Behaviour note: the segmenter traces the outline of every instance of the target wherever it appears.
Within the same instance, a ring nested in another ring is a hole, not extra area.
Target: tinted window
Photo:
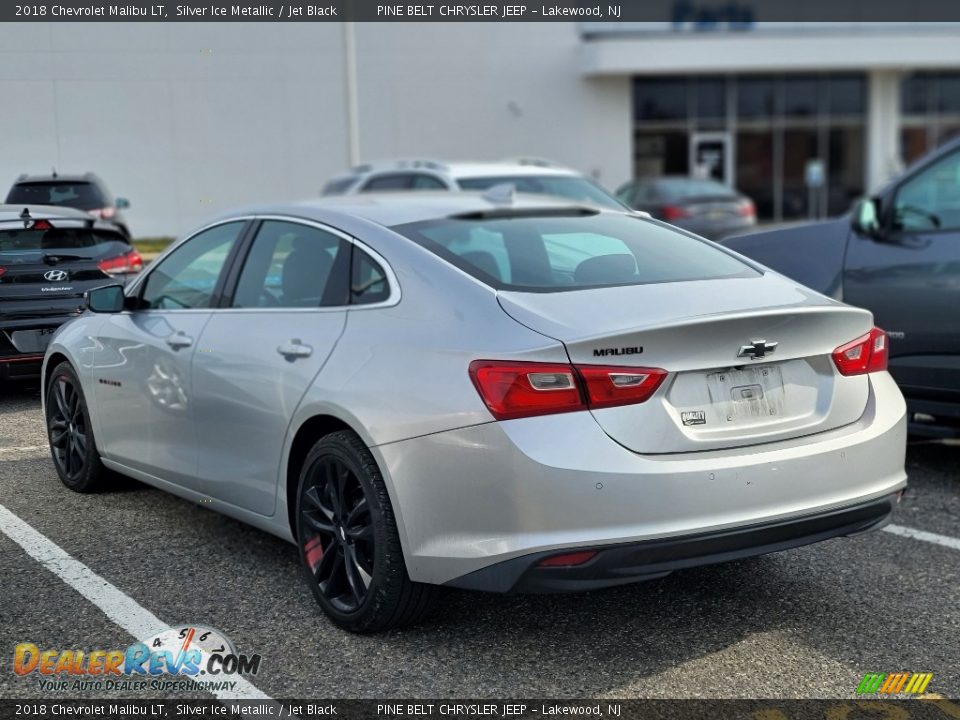
[[[960,152],[948,156],[904,183],[898,191],[894,204],[894,226],[905,230],[939,230],[960,228]]]
[[[210,307],[218,279],[240,232],[244,225],[243,220],[216,226],[199,233],[188,240],[150,270],[141,297],[141,307],[157,309],[190,309]]]
[[[737,83],[737,108],[740,118],[770,118],[776,113],[776,87],[774,81],[769,78],[740,78]]]
[[[383,175],[371,178],[362,187],[361,192],[389,191],[410,189],[413,182],[413,175],[408,173],[395,173],[393,174]]]
[[[756,275],[754,270],[705,241],[688,236],[659,223],[625,215],[600,213],[594,215],[521,217],[482,219],[442,219],[394,228],[442,258],[484,282],[499,289],[535,291],[558,291],[603,286],[640,284],[728,277],[746,277]]]
[[[384,270],[370,255],[358,247],[354,246],[351,288],[351,304],[368,304],[380,302],[387,300],[390,294],[390,287]]]
[[[589,180],[583,177],[562,175],[528,176],[497,176],[464,178],[457,181],[462,190],[486,190],[499,184],[512,184],[517,192],[548,195],[567,198],[612,209],[623,210],[624,206],[618,200]]]
[[[337,236],[315,227],[292,222],[268,220],[262,223],[253,242],[240,275],[233,302],[234,307],[268,307],[301,308],[346,305],[346,272],[350,244]]]
[[[415,174],[412,185],[412,189],[417,190],[446,190],[446,185],[436,177],[425,174]]]
[[[96,185],[85,182],[63,182],[50,181],[44,182],[19,183],[13,186],[8,195],[6,202],[10,204],[36,204],[64,206],[85,210],[100,209],[110,204]]]
[[[784,114],[788,116],[816,116],[819,111],[819,91],[817,78],[800,76],[798,77],[789,77],[784,80]]]
[[[112,231],[79,227],[59,227],[55,226],[44,229],[24,229],[21,222],[0,228],[0,263],[11,264],[42,261],[42,254],[66,254],[92,258],[108,257],[127,252],[131,249],[121,234]]]

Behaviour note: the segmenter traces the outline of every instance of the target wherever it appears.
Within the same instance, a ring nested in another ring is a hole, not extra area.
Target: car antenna
[[[483,193],[482,197],[493,204],[504,205],[512,205],[515,198],[515,186],[511,183],[501,183],[491,187]]]
[[[32,219],[28,208],[26,206],[18,217],[23,221],[25,229],[29,229],[29,226]]]
[[[55,180],[58,176],[58,175],[55,167],[52,167],[52,176]]]

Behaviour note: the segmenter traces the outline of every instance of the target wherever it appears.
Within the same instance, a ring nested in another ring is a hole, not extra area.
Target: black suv
[[[5,204],[27,206],[37,205],[64,206],[82,210],[97,218],[115,223],[124,234],[130,237],[129,230],[121,210],[129,208],[129,201],[124,198],[113,198],[102,181],[95,174],[90,172],[80,175],[63,175],[55,173],[48,175],[21,175],[10,189]]]
[[[0,379],[38,375],[47,344],[57,327],[83,312],[83,294],[87,290],[107,284],[141,268],[141,258],[116,226],[80,211],[62,207],[0,205]]]
[[[951,142],[921,159],[876,195],[860,201],[848,215],[838,219],[724,239],[723,244],[829,296],[872,311],[878,326],[890,333],[889,370],[904,393],[911,416],[910,430],[913,434],[940,437],[960,437],[960,140]]]

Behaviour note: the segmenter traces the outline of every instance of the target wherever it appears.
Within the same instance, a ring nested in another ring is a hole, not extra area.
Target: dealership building
[[[0,185],[23,173],[96,171],[116,194],[131,199],[130,223],[135,235],[177,234],[225,208],[245,203],[316,196],[325,179],[355,162],[388,158],[483,159],[523,156],[546,157],[582,170],[612,189],[635,175],[711,174],[753,197],[761,219],[780,221],[843,212],[853,198],[876,187],[911,160],[960,131],[960,24],[751,22],[735,23],[355,23],[41,23],[0,25],[0,86],[7,101],[0,117]]]

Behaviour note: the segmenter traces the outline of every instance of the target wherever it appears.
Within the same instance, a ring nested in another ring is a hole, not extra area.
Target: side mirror
[[[127,209],[130,207],[130,202],[127,198],[119,197],[115,201],[115,207],[120,210]]]
[[[104,286],[88,291],[84,294],[85,304],[88,309],[96,313],[114,313],[121,312],[125,306],[125,298],[122,285],[116,284]]]
[[[875,198],[864,198],[857,203],[853,209],[851,225],[853,230],[859,234],[872,238],[879,238],[881,231],[877,202]]]

